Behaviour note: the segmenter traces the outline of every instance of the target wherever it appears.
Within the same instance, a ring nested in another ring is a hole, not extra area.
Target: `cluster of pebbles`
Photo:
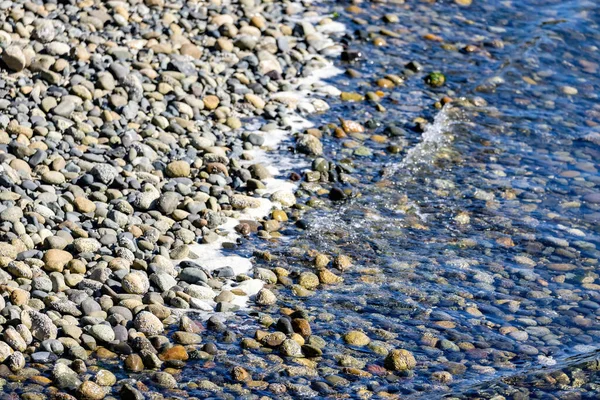
[[[177,388],[171,368],[180,368],[186,360],[216,353],[215,344],[202,342],[203,323],[186,311],[235,311],[251,294],[258,305],[270,306],[276,302],[275,294],[254,281],[277,282],[274,272],[263,270],[246,271],[235,265],[210,266],[203,263],[204,250],[213,255],[214,245],[233,248],[239,236],[275,237],[296,201],[292,190],[273,190],[272,170],[252,158],[275,131],[291,130],[294,111],[311,112],[327,109],[322,99],[308,100],[297,93],[322,90],[322,85],[310,76],[328,64],[324,57],[341,51],[326,35],[336,23],[310,14],[302,3],[250,0],[205,2],[157,0],[101,1],[6,1],[0,2],[0,228],[0,369],[1,383],[32,381],[22,399],[40,399],[48,397],[101,399],[112,393],[128,398],[141,398],[140,386],[131,381],[118,383],[114,373],[98,367],[96,360],[123,360],[127,371],[159,370],[151,375],[158,387]],[[303,348],[293,339],[276,337],[285,355],[296,356],[305,351],[319,352],[315,346]],[[318,138],[308,133],[298,139],[298,150],[317,156],[321,150]],[[404,353],[388,360],[391,369],[407,369]],[[245,129],[245,121],[251,117],[265,121],[258,132]],[[233,220],[238,237],[227,230]],[[207,325],[219,328],[220,322],[212,318]],[[9,386],[9,391],[18,392],[18,386]]]

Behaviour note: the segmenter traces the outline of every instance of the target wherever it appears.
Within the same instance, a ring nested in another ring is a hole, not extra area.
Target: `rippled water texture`
[[[393,333],[398,343],[414,352],[420,364],[411,380],[397,384],[399,392],[412,393],[440,390],[468,396],[468,390],[496,386],[499,378],[521,376],[547,368],[551,371],[570,365],[572,356],[592,357],[599,346],[598,224],[600,196],[598,168],[599,77],[598,56],[600,4],[589,1],[526,1],[517,2],[477,1],[466,9],[447,2],[432,5],[415,2],[393,6],[375,4],[363,7],[364,13],[351,14],[336,6],[350,30],[366,30],[350,18],[366,19],[370,33],[389,26],[380,20],[385,12],[397,14],[404,33],[397,38],[386,38],[386,47],[377,48],[349,34],[348,47],[363,51],[364,59],[348,66],[363,73],[360,78],[336,82],[341,91],[364,85],[365,90],[375,90],[374,81],[388,73],[402,74],[406,63],[417,60],[423,67],[422,72],[408,77],[404,86],[392,90],[381,103],[388,109],[384,115],[363,104],[336,103],[332,109],[359,121],[374,119],[382,126],[369,133],[376,133],[391,123],[403,129],[406,135],[396,140],[405,145],[403,153],[390,157],[370,142],[374,156],[354,160],[362,196],[327,211],[308,214],[313,224],[300,238],[308,238],[309,247],[318,248],[324,242],[357,258],[359,267],[346,277],[346,284],[308,301],[314,307],[324,304],[340,319],[333,324],[340,332],[356,326],[372,332],[380,328]],[[421,78],[435,69],[445,73],[447,86],[430,91]],[[449,388],[431,381],[432,372],[439,370],[457,371]],[[422,133],[414,132],[412,120],[425,114],[434,122]],[[455,106],[438,111],[430,106],[445,94],[455,98]],[[329,155],[339,160],[352,154],[332,139]],[[544,390],[560,395],[559,384],[547,383]],[[545,378],[539,377],[520,386],[538,386]],[[567,385],[564,389],[591,395],[588,390]],[[441,41],[424,40],[426,34],[435,34]]]
[[[378,112],[374,103],[330,100],[331,111],[312,119],[318,125],[336,122],[339,115],[371,126],[366,138],[324,139],[327,157],[334,162],[351,161],[357,182],[347,185],[361,195],[340,203],[328,203],[304,214],[308,229],[289,228],[286,232],[290,240],[265,246],[289,265],[302,268],[307,258],[297,255],[299,248],[352,255],[356,266],[344,275],[344,284],[324,289],[304,300],[289,296],[289,307],[300,306],[316,317],[312,331],[328,339],[323,364],[334,367],[333,355],[342,348],[339,334],[360,328],[385,346],[410,349],[419,362],[413,374],[393,379],[353,377],[337,390],[355,396],[359,387],[400,393],[407,398],[436,398],[444,396],[492,398],[498,392],[509,398],[543,397],[542,392],[562,399],[568,393],[596,399],[598,377],[591,366],[600,346],[600,287],[598,268],[600,177],[598,170],[600,131],[599,81],[600,2],[573,0],[474,1],[470,7],[461,7],[449,1],[432,3],[407,0],[405,5],[360,3],[360,12],[348,12],[348,2],[323,2],[322,13],[336,13],[349,30],[339,38],[349,49],[361,51],[363,58],[351,63],[336,61],[337,66],[358,71],[361,77],[342,76],[329,81],[343,91],[365,92],[378,90],[375,81],[390,73],[406,76],[404,85],[385,90],[381,103],[388,111]],[[432,90],[422,79],[433,70],[446,74],[446,85]],[[382,356],[365,349],[353,353],[369,363],[381,364]],[[360,156],[345,142],[353,140],[370,149],[371,156]],[[404,66],[412,60],[421,63],[422,71],[411,74]],[[450,371],[453,381],[440,383],[437,371]],[[455,100],[441,109],[433,105],[446,95]],[[388,12],[400,17],[397,23],[385,23],[381,17]],[[390,143],[404,148],[395,156],[385,151]],[[384,36],[387,46],[373,46],[372,38]],[[422,132],[416,118],[425,116],[430,122]],[[381,35],[381,28],[402,32],[395,37]],[[377,133],[389,138],[383,144],[368,138]],[[320,196],[306,189],[303,201]],[[389,125],[397,126],[400,136],[389,135]]]

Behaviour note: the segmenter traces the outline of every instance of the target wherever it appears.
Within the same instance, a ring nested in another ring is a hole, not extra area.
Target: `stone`
[[[56,30],[51,20],[46,20],[42,19],[37,21],[35,28],[32,35],[34,39],[39,41],[43,43],[47,43],[53,41],[56,36]]]
[[[117,381],[116,376],[111,372],[107,370],[103,369],[102,370],[98,371],[95,378],[95,381],[98,385],[103,386],[113,386]]]
[[[245,195],[237,194],[230,197],[230,203],[234,209],[239,209],[252,208],[256,208],[260,207],[260,202],[258,199]]]
[[[270,199],[275,202],[277,202],[286,207],[291,207],[295,205],[296,203],[296,198],[293,193],[294,192],[284,190],[281,190],[277,191],[272,194]]]
[[[167,165],[166,172],[167,176],[176,178],[179,177],[188,177],[191,172],[190,164],[185,161],[179,160],[171,162]]]
[[[50,249],[44,254],[43,258],[44,264],[44,268],[46,271],[53,272],[53,271],[62,272],[66,264],[70,262],[74,257],[68,252],[63,250],[55,249]]]
[[[24,356],[22,352],[16,351],[9,356],[5,362],[7,364],[11,371],[16,372],[22,370],[25,366],[26,361]]]
[[[384,363],[385,368],[389,370],[396,371],[403,371],[410,370],[414,369],[416,365],[416,361],[412,353],[407,350],[403,349],[392,349],[385,358]]]
[[[240,366],[234,366],[232,370],[231,375],[234,381],[243,382],[249,381],[252,379],[250,373],[244,368]]]
[[[96,339],[105,342],[112,342],[115,338],[115,334],[111,326],[102,324],[98,324],[96,325],[90,326],[87,332]]]
[[[6,208],[4,211],[3,210],[0,214],[0,220],[10,222],[14,224],[15,223],[20,221],[23,216],[23,212],[21,208],[14,206]]]
[[[78,238],[73,241],[73,246],[77,252],[82,253],[95,253],[99,251],[102,246],[98,240],[91,238]]]
[[[92,400],[100,400],[102,399],[107,395],[104,389],[96,383],[90,381],[86,381],[81,384],[77,390],[78,395],[79,394],[80,398]]]
[[[277,300],[276,297],[269,289],[263,288],[257,294],[255,300],[257,304],[262,305],[271,305],[275,304]]]
[[[31,332],[33,336],[37,339],[41,341],[52,339],[56,339],[58,334],[58,329],[52,321],[47,315],[33,310],[28,310],[28,316],[31,321]]]
[[[24,70],[27,64],[27,60],[23,52],[19,47],[15,45],[11,45],[4,49],[2,56],[2,60],[10,70],[17,72]]]
[[[48,171],[43,173],[41,178],[44,183],[46,183],[54,185],[60,185],[66,182],[65,177],[62,173],[61,173],[57,171]]]
[[[173,389],[177,387],[177,383],[174,377],[170,374],[166,372],[156,372],[152,377],[153,381],[159,386],[168,389]]]
[[[150,287],[150,282],[147,276],[144,272],[138,271],[134,271],[124,276],[121,282],[123,288],[125,292],[132,294],[143,294],[147,293]]]
[[[345,342],[353,346],[362,347],[366,346],[370,343],[370,339],[367,335],[360,331],[355,330],[351,330],[353,331],[348,332],[344,337]]]
[[[320,140],[314,136],[309,134],[301,134],[297,139],[296,144],[296,148],[299,152],[313,156],[319,156],[323,154],[323,146]]]
[[[8,344],[3,341],[0,341],[0,362],[4,362],[13,352],[13,350]]]
[[[210,110],[214,110],[218,107],[219,103],[219,99],[218,97],[213,95],[210,95],[203,98],[204,108]]]
[[[195,333],[178,331],[174,333],[172,338],[175,342],[184,345],[188,345],[199,344],[203,341],[202,340],[201,336]]]
[[[281,344],[280,349],[280,353],[285,356],[290,357],[303,357],[302,351],[301,349],[301,345],[295,341],[291,339],[287,339]]]
[[[91,173],[94,177],[96,179],[100,182],[106,185],[110,185],[119,174],[117,170],[113,166],[109,164],[101,163],[102,164],[97,164],[92,168]]]
[[[188,360],[189,356],[187,352],[183,346],[179,345],[175,345],[165,350],[161,353],[159,357],[162,361],[177,360],[184,361]]]
[[[319,279],[317,275],[311,272],[304,272],[300,275],[298,284],[309,290],[312,290],[318,287],[320,283]]]
[[[163,332],[164,327],[162,322],[156,316],[149,312],[145,311],[141,311],[141,312],[137,314],[134,320],[134,326],[138,331],[143,333],[148,336],[156,335]]]
[[[84,213],[91,213],[95,211],[96,210],[96,206],[94,202],[84,197],[78,196],[80,197],[76,197],[73,204],[78,211]]]
[[[78,389],[81,384],[81,382],[78,377],[77,373],[64,364],[60,363],[56,363],[52,371],[52,375],[55,383],[59,388],[75,390]]]
[[[151,282],[162,292],[166,291],[177,285],[177,282],[174,277],[169,274],[162,272],[151,274],[150,278]]]
[[[144,365],[141,357],[137,354],[131,354],[126,357],[124,364],[125,364],[125,369],[129,371],[136,372],[142,371],[144,369]]]

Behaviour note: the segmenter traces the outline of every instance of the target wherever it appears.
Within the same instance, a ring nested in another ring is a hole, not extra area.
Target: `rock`
[[[71,48],[67,43],[57,42],[59,41],[55,41],[48,43],[45,45],[45,49],[48,54],[55,56],[62,56],[68,53],[71,49]]]
[[[323,154],[323,146],[319,139],[312,135],[308,134],[301,134],[297,139],[296,144],[296,148],[299,152],[313,156],[319,156]]]
[[[8,243],[2,242],[0,242],[0,257],[6,257],[10,259],[16,259],[18,252],[16,248],[12,245]]]
[[[111,372],[107,370],[103,369],[99,371],[98,371],[96,375],[95,381],[98,385],[103,386],[112,386],[116,383],[117,379],[115,375]]]
[[[53,272],[53,271],[62,272],[65,265],[73,259],[72,255],[66,251],[57,249],[50,249],[44,254],[43,258],[44,264],[44,268],[46,271]]]
[[[95,400],[99,400],[103,399],[106,395],[105,391],[102,387],[95,383],[91,381],[86,381],[81,384],[77,390],[78,395],[83,399]]]
[[[78,389],[81,384],[77,374],[71,369],[67,366],[61,363],[56,363],[52,371],[53,380],[58,387],[64,389],[69,389],[74,390]]]
[[[249,381],[252,379],[250,374],[249,374],[247,370],[240,366],[234,366],[231,373],[233,380],[240,382],[244,382]]]
[[[160,272],[151,275],[150,278],[151,282],[162,292],[166,291],[177,285],[177,282],[174,277],[164,272]]]
[[[11,71],[19,72],[26,68],[27,62],[26,58],[23,52],[19,47],[15,45],[11,45],[4,49],[4,51],[2,54],[2,60]]]
[[[159,197],[157,205],[158,209],[166,214],[170,214],[174,212],[177,208],[182,200],[182,196],[178,193],[174,192],[166,192]]]
[[[129,384],[124,384],[121,388],[119,392],[120,399],[125,400],[144,400],[145,398],[143,394],[138,390]]]
[[[264,109],[264,108],[266,104],[264,100],[258,96],[254,94],[250,93],[245,94],[245,99],[257,109]]]
[[[275,202],[277,202],[286,207],[291,207],[296,204],[296,198],[292,192],[284,190],[280,190],[275,192],[271,195],[271,200]]]
[[[183,268],[178,277],[181,280],[188,283],[193,284],[200,282],[207,282],[208,278],[207,274],[200,268],[193,267]]]
[[[102,246],[98,240],[90,238],[78,238],[73,241],[73,246],[78,253],[96,253]]]
[[[311,272],[304,272],[300,275],[298,284],[309,290],[312,290],[318,287],[320,283],[319,279],[317,275]]]
[[[412,353],[406,350],[402,349],[394,349],[389,352],[384,361],[384,365],[388,370],[397,371],[401,371],[410,370],[414,369],[416,365],[416,361]]]
[[[6,343],[2,341],[0,341],[0,362],[4,362],[13,352],[12,348]]]
[[[57,171],[48,171],[43,173],[41,178],[44,183],[46,183],[54,185],[60,185],[64,183],[65,183],[65,178],[63,174]]]
[[[321,284],[327,285],[336,284],[343,282],[343,279],[332,272],[326,269],[321,269],[318,273],[319,281],[320,279]]]
[[[210,110],[214,110],[218,107],[219,103],[219,99],[218,97],[213,95],[210,95],[203,98],[204,108]]]
[[[291,339],[287,339],[281,344],[280,349],[280,353],[285,356],[290,357],[303,357],[303,356],[300,344],[299,344],[295,341]]]
[[[164,328],[163,323],[155,316],[151,313],[146,311],[142,311],[137,314],[134,320],[134,326],[138,331],[143,333],[148,336],[156,335],[162,332]]]
[[[29,310],[28,312],[31,323],[31,332],[33,336],[37,339],[41,341],[52,339],[56,339],[58,334],[58,329],[52,321],[47,315],[33,310]]]
[[[52,109],[52,113],[66,118],[70,118],[73,113],[74,112],[76,107],[76,103],[70,98],[66,97],[68,98],[63,98],[63,99],[57,106]]]
[[[362,347],[366,346],[370,343],[370,339],[367,335],[360,331],[355,330],[351,330],[353,331],[348,332],[344,337],[345,342],[353,346]]]
[[[188,360],[189,356],[187,352],[183,346],[179,345],[175,345],[165,350],[161,353],[159,358],[163,361],[173,360],[177,360],[184,361]]]
[[[173,334],[173,340],[177,343],[184,345],[187,345],[198,344],[202,342],[202,339],[200,335],[194,333],[178,331]]]
[[[167,176],[176,178],[179,177],[188,177],[191,172],[190,165],[186,161],[180,160],[178,161],[173,161],[167,165],[166,172]]]
[[[180,53],[183,55],[189,56],[195,59],[200,59],[202,55],[203,52],[202,52],[201,48],[191,43],[186,43],[182,45],[180,49]]]
[[[177,387],[177,383],[174,377],[171,375],[165,372],[156,372],[152,377],[153,381],[159,386],[168,389],[173,389]]]
[[[125,364],[125,369],[129,371],[136,372],[142,371],[144,369],[144,365],[141,357],[137,354],[131,354],[126,357],[124,364]]]
[[[237,194],[230,197],[230,203],[234,209],[239,209],[252,208],[256,208],[260,207],[260,202],[258,199],[245,195]]]
[[[21,352],[17,351],[9,355],[9,356],[5,362],[7,364],[11,371],[16,372],[22,370],[25,366],[25,358],[24,356]]]
[[[351,267],[352,265],[352,261],[349,256],[344,255],[340,255],[336,257],[335,257],[333,262],[333,266],[337,269],[341,271],[345,271]]]
[[[276,297],[270,290],[263,288],[257,293],[256,298],[255,300],[257,304],[262,305],[271,305],[275,304],[277,300]]]
[[[115,168],[109,164],[97,164],[92,168],[91,173],[94,177],[96,179],[100,182],[106,185],[110,185],[119,174]]]
[[[96,325],[90,326],[87,332],[96,339],[105,342],[112,342],[115,338],[115,334],[111,326],[107,325],[100,324]]]
[[[89,200],[84,197],[76,197],[74,201],[74,205],[76,209],[80,212],[85,213],[91,213],[95,211],[96,207],[95,203]]]
[[[150,287],[150,282],[147,276],[144,272],[138,271],[134,271],[124,276],[121,282],[123,288],[127,293],[134,294],[143,294],[147,293]]]
[[[53,41],[56,36],[56,31],[53,24],[51,20],[46,20],[42,19],[37,22],[34,30],[32,35],[34,39],[39,41],[43,43],[47,43]]]
[[[0,220],[10,222],[14,224],[15,223],[20,221],[23,216],[23,211],[18,207],[12,206],[14,207],[9,207],[0,213]]]

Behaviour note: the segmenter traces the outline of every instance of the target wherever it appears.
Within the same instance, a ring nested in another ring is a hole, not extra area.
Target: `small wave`
[[[452,117],[455,109],[446,104],[436,116],[433,122],[427,126],[421,137],[421,141],[416,145],[407,151],[406,155],[401,162],[387,165],[383,173],[383,178],[388,179],[395,175],[399,170],[408,168],[409,169],[417,168],[424,164],[432,164],[436,153],[446,144],[450,141],[446,133],[457,120]]]

